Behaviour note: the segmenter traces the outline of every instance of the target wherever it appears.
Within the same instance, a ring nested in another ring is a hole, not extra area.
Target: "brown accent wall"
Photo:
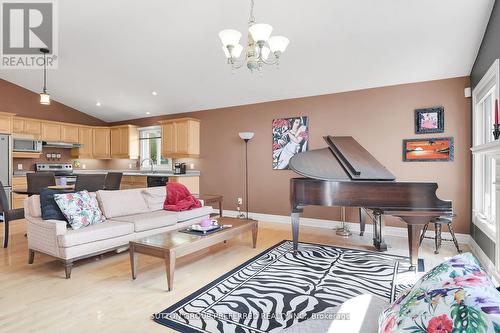
[[[438,196],[443,199],[452,199],[457,216],[454,223],[457,232],[468,233],[470,217],[470,99],[464,98],[464,88],[469,86],[469,77],[450,79],[378,88],[342,93],[240,106],[158,117],[138,119],[120,123],[130,123],[141,126],[151,125],[162,119],[190,116],[201,120],[201,157],[195,167],[201,171],[201,192],[206,193],[219,193],[224,195],[225,209],[235,209],[236,197],[244,195],[244,143],[238,136],[239,131],[254,131],[256,136],[249,142],[250,211],[269,214],[288,215],[290,211],[289,198],[289,179],[297,175],[290,171],[272,171],[271,144],[271,123],[274,118],[296,116],[309,116],[310,130],[310,149],[325,147],[322,135],[351,135],[401,180],[438,182]],[[453,136],[455,140],[455,160],[451,162],[402,162],[402,138],[426,138],[434,136]],[[420,107],[445,106],[445,132],[440,134],[414,135],[414,110]],[[339,209],[326,207],[307,207],[304,216],[326,219],[339,219]],[[388,225],[405,226],[402,222],[388,217]],[[347,216],[352,222],[358,219],[352,209]]]
[[[52,100],[50,105],[41,105],[39,102],[39,96],[38,94],[7,81],[0,79],[0,111],[14,113],[20,116],[38,119],[49,120],[89,125],[107,125],[104,121]]]

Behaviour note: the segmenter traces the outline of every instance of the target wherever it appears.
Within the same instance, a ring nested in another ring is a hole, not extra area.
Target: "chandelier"
[[[232,29],[226,29],[219,32],[219,37],[223,45],[222,48],[227,59],[228,64],[234,69],[239,69],[245,64],[248,69],[252,72],[255,70],[261,71],[263,64],[270,65],[279,65],[280,56],[286,49],[289,43],[288,37],[280,36],[271,36],[273,28],[271,25],[263,23],[256,23],[253,13],[254,5],[254,0],[251,0],[251,6],[248,24],[248,35],[244,58],[240,59],[240,56],[243,50],[243,46],[239,43],[242,35],[239,31]]]

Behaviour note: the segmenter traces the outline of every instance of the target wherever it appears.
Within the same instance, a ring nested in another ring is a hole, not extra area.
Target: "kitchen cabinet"
[[[137,126],[127,125],[121,126],[113,127],[110,129],[111,143],[111,158],[126,159],[139,159],[139,132]]]
[[[28,135],[34,139],[39,139],[41,136],[41,125],[42,121],[33,119],[25,118],[13,117],[13,134]]]
[[[20,189],[26,189],[27,187],[27,180],[26,176],[14,176],[12,179],[12,188],[13,190]],[[24,200],[29,196],[25,195],[22,195],[14,193],[12,193],[12,205],[11,203],[12,209],[23,208],[24,206]]]
[[[111,147],[110,143],[111,139],[110,132],[110,128],[105,128],[97,127],[93,129],[92,147],[93,151],[92,156],[96,159],[111,159],[111,151],[110,147]]]
[[[0,112],[0,134],[10,134],[12,133],[12,129],[13,115],[15,114]]]
[[[165,157],[172,157],[176,158],[183,157],[199,157],[200,151],[200,122],[198,119],[190,118],[182,118],[178,119],[173,119],[160,122],[162,130],[162,155]]]
[[[71,143],[79,143],[79,128],[78,126],[70,125],[61,125],[61,141]]]
[[[12,133],[15,134],[23,134],[24,132],[24,127],[25,121],[24,119],[14,118],[13,117],[12,124]]]
[[[50,122],[42,122],[41,125],[41,139],[45,141],[61,141],[61,125],[60,123]]]
[[[79,148],[73,148],[71,151],[71,155],[73,158],[88,159],[93,158],[93,131],[91,127],[79,127],[78,130],[78,137],[79,137],[78,141],[82,146]]]
[[[199,181],[199,177],[197,176],[171,176],[173,177],[169,177],[169,182],[174,182],[182,184],[192,193],[195,194],[199,194],[200,192]]]
[[[138,175],[136,176],[130,175],[126,176],[124,175],[121,180],[120,189],[125,189],[142,188],[146,188],[147,186],[147,176]]]

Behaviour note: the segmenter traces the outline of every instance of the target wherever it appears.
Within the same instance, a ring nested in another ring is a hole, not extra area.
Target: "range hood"
[[[51,141],[43,141],[42,145],[43,145],[44,149],[45,147],[50,148],[63,148],[65,149],[80,148],[84,146],[81,144],[69,143],[65,142]]]

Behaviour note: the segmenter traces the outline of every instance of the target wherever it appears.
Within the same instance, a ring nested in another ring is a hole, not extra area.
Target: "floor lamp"
[[[248,205],[248,142],[253,138],[254,134],[253,132],[240,132],[239,135],[240,138],[245,141],[245,194],[246,218],[247,219],[249,219],[248,212],[249,212]]]

